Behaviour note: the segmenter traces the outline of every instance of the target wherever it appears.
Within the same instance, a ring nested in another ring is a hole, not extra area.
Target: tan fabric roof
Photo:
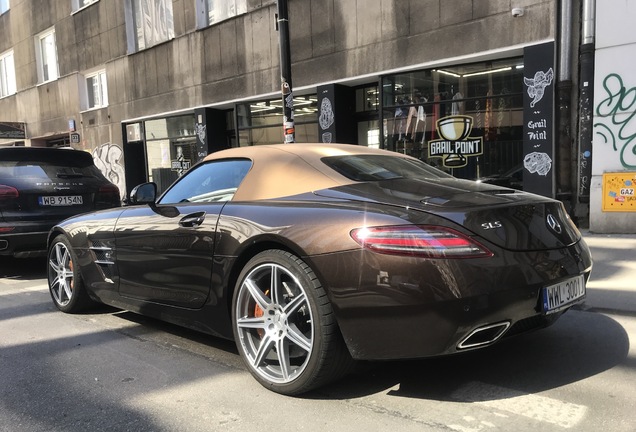
[[[395,156],[395,153],[382,150],[377,150],[362,146],[339,144],[281,144],[233,148],[213,153],[206,157],[205,161],[232,158],[245,158],[253,160],[253,166],[234,196],[233,201],[244,201],[277,198],[339,186],[356,182],[341,175],[328,167],[319,160],[324,157],[329,156],[356,154],[387,154]]]

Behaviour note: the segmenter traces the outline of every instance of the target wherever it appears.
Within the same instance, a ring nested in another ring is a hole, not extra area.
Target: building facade
[[[415,156],[457,176],[510,186],[563,200],[572,216],[585,223],[590,212],[590,195],[581,184],[579,123],[579,54],[583,12],[591,0],[288,0],[296,142],[344,142],[377,147]],[[125,192],[142,181],[156,181],[161,191],[207,154],[228,147],[278,143],[284,139],[276,0],[64,0],[57,3],[41,0],[5,0],[0,3],[0,72],[5,77],[0,95],[0,123],[5,124],[0,145],[70,146],[91,152],[99,168]]]
[[[594,80],[593,141],[591,157],[590,212],[590,229],[597,232],[610,233],[620,232],[636,233],[636,35],[633,30],[633,24],[636,20],[636,2],[630,1],[611,0],[597,6]],[[586,164],[585,154],[581,153],[581,164]]]

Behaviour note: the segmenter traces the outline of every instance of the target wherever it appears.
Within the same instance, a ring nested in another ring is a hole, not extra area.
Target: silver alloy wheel
[[[267,381],[279,384],[289,383],[299,377],[306,368],[312,353],[315,329],[311,309],[306,291],[295,276],[282,266],[272,263],[265,263],[254,268],[244,279],[239,289],[235,312],[238,338],[250,367],[260,376]]]
[[[51,293],[58,305],[63,307],[69,304],[73,295],[73,283],[74,279],[73,264],[70,252],[66,246],[62,242],[58,242],[53,246],[54,252],[49,254],[49,264],[50,268],[49,272],[50,288]]]

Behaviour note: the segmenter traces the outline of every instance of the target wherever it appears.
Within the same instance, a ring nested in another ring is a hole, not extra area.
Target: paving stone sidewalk
[[[636,234],[598,234],[582,231],[584,238],[591,250],[594,263],[592,274],[587,285],[587,299],[580,309],[636,316]]]

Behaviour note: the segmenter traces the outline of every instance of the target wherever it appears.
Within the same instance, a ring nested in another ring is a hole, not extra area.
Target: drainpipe
[[[595,16],[596,0],[583,0],[582,21],[582,37],[579,56],[580,72],[579,101],[578,113],[579,117],[578,132],[577,164],[576,183],[578,195],[575,211],[576,218],[589,218],[589,206],[592,169],[593,106],[595,37]]]
[[[277,0],[277,29],[279,33],[280,64],[281,78],[281,86],[283,109],[283,120],[284,142],[289,143],[295,142],[295,133],[293,107],[293,98],[291,68],[290,41],[289,34],[289,21],[287,4],[287,0]]]
[[[572,41],[572,0],[560,0],[560,12],[558,69],[559,73],[557,87],[557,96],[558,140],[556,144],[556,156],[558,161],[556,165],[558,169],[556,181],[556,198],[564,202],[568,213],[572,213],[572,170],[573,160],[572,115],[571,105],[572,99],[571,47]]]

